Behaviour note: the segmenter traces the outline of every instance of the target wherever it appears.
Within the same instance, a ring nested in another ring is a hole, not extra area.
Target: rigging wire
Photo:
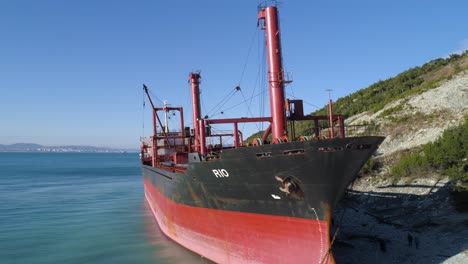
[[[259,86],[260,87],[260,91],[262,91],[262,95],[259,99],[260,109],[260,116],[265,116],[265,111],[266,113],[265,106],[265,101],[267,88],[266,80],[267,76],[264,74],[266,71],[266,41],[264,38],[261,44],[259,40],[259,59],[261,62],[259,66],[259,68],[258,75],[262,77],[261,78]],[[261,125],[261,129],[259,130],[264,130],[263,123]]]
[[[294,91],[294,85],[292,85],[287,87],[290,87],[290,92],[291,90],[292,97],[296,98]]]
[[[265,66],[266,64],[265,60],[266,54],[266,50],[265,39],[260,37],[260,30],[257,30],[257,66],[258,64],[256,78],[254,84],[254,88],[252,92],[251,99],[256,97],[265,93],[265,91],[261,88],[264,88],[265,70]],[[259,102],[259,116],[264,117],[264,99],[260,97]],[[254,96],[257,86],[261,93]],[[263,121],[260,125],[260,128],[256,128],[260,130],[263,129]],[[250,107],[253,101],[251,101],[249,107]],[[260,1],[258,1],[260,7]]]
[[[259,29],[255,28],[254,33],[251,40],[248,51],[246,60],[245,61],[243,69],[238,84],[240,86],[244,76],[245,71],[247,67],[248,61],[249,60],[251,51],[255,40],[257,35],[258,35],[258,30]]]
[[[260,79],[264,80],[265,76],[264,71],[266,63],[265,60],[266,49],[265,40],[260,42],[260,31],[256,29],[257,54],[258,68],[257,72],[257,76],[254,83],[254,89],[252,90],[252,94],[249,100],[246,99],[244,94],[242,93],[243,99],[244,97],[244,102],[250,101],[247,105],[248,114],[254,116],[251,110],[251,106],[255,97],[254,95],[257,88],[262,89],[262,85]],[[264,116],[264,106],[261,102],[265,100],[260,99],[259,116]],[[259,123],[255,123],[257,130],[262,130],[264,125],[262,121],[259,128]],[[243,123],[241,130],[243,130],[247,124]]]
[[[160,105],[164,105],[164,104],[163,100],[162,100],[152,92],[153,91],[148,88],[148,91],[151,97],[152,98],[156,99],[159,103]]]
[[[252,117],[253,115],[250,108],[251,104],[253,100],[253,98],[250,98],[249,101],[250,101],[249,104],[245,103],[247,104],[247,109],[248,115],[249,113]],[[246,102],[248,101],[245,97],[243,92],[242,91],[241,89],[240,92],[241,90],[241,94],[244,100],[244,102]],[[242,129],[244,129],[246,123],[243,123]],[[255,124],[256,126],[259,131],[259,129],[258,125],[256,122]]]
[[[199,90],[200,100],[200,107],[202,112],[200,114],[202,119],[204,118],[202,114],[202,113],[206,113],[207,112],[205,108],[206,105],[204,101],[204,96],[203,98],[202,93],[203,89],[200,88]]]
[[[298,98],[296,97],[292,94],[288,93],[287,95],[293,98],[294,99],[299,99],[303,101],[305,103],[309,105],[318,109],[320,109],[324,107],[319,107],[302,99],[303,98]]]
[[[249,115],[253,116],[251,109],[250,111],[250,107],[252,104],[252,98],[248,99],[250,100],[245,99],[244,93],[243,93],[241,89],[241,93],[243,100],[244,98],[244,102],[250,101],[249,102],[247,105],[247,114],[251,114]]]
[[[249,100],[251,100],[251,99],[259,96],[265,92],[266,91],[261,91],[261,92],[255,95],[250,98],[246,99],[246,101],[242,101],[237,104],[234,105],[230,107],[226,108],[222,110],[224,112],[236,107],[242,104],[243,104]]]
[[[266,108],[266,102],[267,84],[267,77],[265,73],[266,71],[266,50],[265,39],[260,37],[261,35],[259,30],[256,27],[254,33],[252,35],[247,54],[241,73],[237,87],[226,94],[210,111],[206,112],[205,117],[212,118],[223,114],[227,111],[244,104],[247,106],[247,115],[253,116],[252,107],[253,99],[261,95],[259,102],[260,106],[259,111],[260,116],[265,116]],[[257,60],[259,61],[258,66],[257,76],[254,83],[254,88],[252,91],[250,98],[247,98],[240,87],[244,79],[249,60],[250,59],[253,48],[255,42],[257,42]],[[237,91],[240,91],[243,99],[240,103],[235,104],[229,107],[223,109],[226,105],[233,97]],[[257,130],[263,130],[264,126],[264,122],[260,122],[260,128],[258,123],[255,123]],[[244,122],[239,130],[243,130],[247,124]],[[257,88],[261,91],[255,95]],[[204,109],[204,102],[202,106]]]
[[[259,93],[258,93],[252,97],[247,99],[245,100],[247,101],[242,101],[228,108],[225,108],[223,111],[225,112],[234,108],[235,107],[236,107],[242,104],[246,104],[245,103],[253,98],[257,97],[264,93],[264,91],[263,91]]]
[[[206,114],[208,116],[213,113],[214,114],[218,113],[218,112],[223,105],[229,101],[240,88],[238,85],[237,87],[230,91],[221,101]]]
[[[187,86],[190,88],[186,89],[182,89],[185,91],[183,91],[184,97],[184,101],[188,104],[186,105],[192,106],[191,88],[191,86],[190,81],[187,81]],[[193,124],[193,119],[191,118],[192,122],[191,123],[187,123],[186,126],[192,126]],[[193,69],[191,72],[195,72]],[[192,108],[191,110],[193,110]]]
[[[142,132],[140,137],[140,141],[142,141],[144,140],[145,130],[145,93],[143,89],[142,90]]]
[[[239,80],[237,85],[234,90],[232,90],[205,115],[209,116],[211,115],[215,116],[219,114],[223,114],[223,111],[220,111],[223,106],[232,98],[237,91],[241,91],[241,93],[244,99],[244,102],[246,102],[245,97],[240,88],[242,82],[245,75],[245,73],[250,57],[255,41],[258,37],[258,31],[256,27],[254,31],[255,32],[253,32],[247,53],[247,54]],[[250,109],[250,105],[247,105],[248,111],[249,112],[252,117],[253,115]]]

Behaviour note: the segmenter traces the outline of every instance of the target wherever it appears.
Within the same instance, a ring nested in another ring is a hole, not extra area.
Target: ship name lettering
[[[213,169],[212,171],[214,175],[218,178],[230,177],[229,176],[229,174],[227,170],[223,169]]]

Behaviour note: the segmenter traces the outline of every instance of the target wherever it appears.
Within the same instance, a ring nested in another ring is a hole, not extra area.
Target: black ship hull
[[[222,157],[200,162],[197,155],[189,156],[192,160],[187,164],[187,170],[183,173],[142,165],[146,197],[161,228],[170,237],[184,246],[216,262],[225,262],[230,259],[234,262],[295,263],[307,261],[309,263],[326,263],[334,261],[329,253],[329,223],[331,219],[331,212],[347,187],[384,138],[380,137],[360,137],[356,138],[342,138],[266,145],[253,147],[223,150]],[[286,248],[294,257],[277,255],[275,247]],[[217,231],[213,232],[202,229],[217,226]],[[194,240],[203,241],[204,247],[198,247]],[[244,236],[236,239],[235,235],[239,232],[245,232]],[[263,236],[270,239],[256,240],[256,236]],[[228,222],[230,226],[220,225],[220,221]],[[240,231],[231,225],[244,226]],[[246,225],[242,219],[251,223]],[[226,247],[235,249],[226,251]],[[212,219],[206,214],[213,214]]]

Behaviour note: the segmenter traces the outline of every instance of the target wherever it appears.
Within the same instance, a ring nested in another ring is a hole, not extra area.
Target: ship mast
[[[192,105],[192,109],[193,123],[195,142],[194,147],[197,152],[198,148],[200,141],[199,120],[201,119],[200,96],[199,86],[200,82],[200,73],[198,72],[193,72],[189,74],[189,81],[191,85]]]
[[[333,113],[333,105],[331,97],[331,89],[327,89],[327,90],[329,93],[329,102],[328,106],[329,116],[329,138],[333,139],[334,137],[334,131],[333,120],[334,122]]]
[[[280,32],[278,22],[278,12],[276,6],[269,6],[271,7],[266,7],[259,11],[258,16],[259,22],[264,22],[259,24],[264,31],[265,29],[268,67],[268,75],[270,95],[270,110],[272,118],[271,133],[272,131],[272,142],[277,143],[282,137],[287,136],[287,125],[285,109],[284,86],[284,73],[282,65],[282,59],[280,37]]]
[[[164,121],[165,119],[164,127],[164,131],[165,133],[169,133],[168,120],[168,113],[167,102],[165,99],[163,108],[164,110]]]

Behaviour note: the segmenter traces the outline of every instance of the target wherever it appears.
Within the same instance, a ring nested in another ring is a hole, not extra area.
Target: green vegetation
[[[458,180],[468,184],[468,116],[466,116],[463,124],[457,127],[447,129],[437,141],[427,144],[416,150],[403,154],[398,163],[392,167],[391,174],[396,177],[405,177],[423,173],[434,169],[441,172],[454,180]]]
[[[404,98],[410,95],[422,93],[426,91],[437,87],[441,81],[448,80],[461,71],[468,70],[468,50],[460,54],[453,54],[446,58],[441,58],[433,60],[419,67],[412,68],[384,81],[380,81],[343,98],[339,98],[334,104],[334,113],[349,116],[355,115],[367,111],[371,111],[375,112],[382,109],[385,105],[396,100]],[[310,135],[314,123],[305,121],[296,123],[296,135]],[[403,108],[405,101],[402,104],[384,111],[381,115],[382,118],[390,116]],[[327,105],[322,108],[310,114],[312,115],[328,115]],[[253,138],[262,136],[264,131],[262,131],[248,137],[247,141],[251,142]],[[409,117],[395,117],[399,120],[392,120],[403,122]],[[322,121],[321,126],[328,126],[328,122]]]
[[[260,138],[261,139],[264,133],[264,130],[260,131],[259,131],[249,136],[245,141],[247,142],[252,143],[253,139],[258,138]],[[271,133],[269,136],[269,137],[271,141]]]
[[[465,51],[462,55],[454,54],[445,59],[437,59],[429,62],[420,67],[412,68],[392,78],[372,84],[368,87],[348,96],[339,99],[333,104],[337,114],[338,113],[350,116],[367,111],[371,111],[375,112],[381,109],[387,104],[398,99],[404,98],[409,95],[418,94],[436,87],[439,82],[450,78],[461,71],[468,69],[467,61],[468,59],[468,51]],[[322,113],[326,108],[320,110]]]
[[[379,169],[382,165],[383,164],[375,159],[369,159],[363,167],[360,172],[361,174],[366,175],[370,174],[374,171]]]
[[[400,104],[394,107],[389,108],[385,110],[381,113],[380,113],[378,117],[381,118],[385,118],[392,115],[397,113],[403,110],[403,104]]]
[[[376,112],[381,109],[387,104],[396,100],[404,98],[410,95],[422,93],[426,91],[437,87],[442,81],[451,79],[455,74],[468,69],[468,50],[459,55],[453,54],[447,58],[443,59],[441,58],[433,60],[420,67],[414,67],[392,78],[375,83],[350,95],[339,99],[333,104],[335,113],[350,116],[358,114],[367,111]],[[309,122],[298,122],[296,126],[297,131],[296,135],[305,135],[310,134],[308,128],[313,127]],[[327,115],[328,111],[326,105],[323,108],[310,114],[312,115]],[[381,114],[384,116],[397,112],[399,105],[397,108],[390,110]]]

